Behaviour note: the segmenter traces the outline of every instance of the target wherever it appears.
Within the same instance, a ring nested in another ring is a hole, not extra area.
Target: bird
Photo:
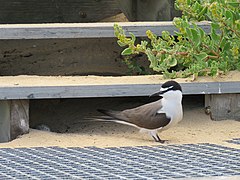
[[[130,109],[120,111],[100,109],[96,109],[100,112],[106,116],[101,116],[100,120],[109,121],[113,121],[119,123],[129,125],[138,128],[143,132],[147,132],[155,141],[161,143],[163,143],[167,140],[163,140],[159,137],[158,132],[160,132],[170,128],[175,125],[183,119],[182,98],[182,88],[180,84],[175,81],[171,80],[162,84],[160,91],[157,92],[149,96],[158,96],[162,97],[159,100],[146,104]]]

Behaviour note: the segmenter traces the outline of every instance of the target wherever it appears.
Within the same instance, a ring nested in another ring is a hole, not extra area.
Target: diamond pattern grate
[[[6,148],[0,149],[0,179],[87,179],[158,179],[179,178],[198,177],[227,176],[240,175],[240,149],[231,148],[212,144],[186,144],[184,145],[154,146],[101,148],[94,147],[80,148],[41,147],[35,148]]]
[[[233,144],[237,144],[240,145],[240,138],[234,138],[232,140],[228,140],[226,141]]]

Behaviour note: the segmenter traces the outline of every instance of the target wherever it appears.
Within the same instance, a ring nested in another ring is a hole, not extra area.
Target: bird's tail
[[[130,123],[126,120],[126,118],[121,112],[121,111],[106,110],[102,109],[97,109],[97,111],[98,111],[106,115],[107,116],[101,116],[105,118],[101,119],[102,120],[107,121],[111,121],[122,124],[131,126],[136,127],[138,127],[134,124]]]
[[[102,109],[97,109],[97,111],[102,113],[113,118],[114,118],[118,119],[117,114],[119,114],[119,112],[117,111],[108,110]]]
[[[89,122],[90,121],[106,121],[104,122],[111,121],[115,121],[120,120],[116,117],[119,112],[119,111],[106,110],[102,109],[97,109],[97,111],[103,113],[101,114],[105,114],[103,116],[99,116],[85,117],[84,119]]]

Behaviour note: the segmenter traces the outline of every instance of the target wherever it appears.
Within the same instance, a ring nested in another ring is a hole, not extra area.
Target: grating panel
[[[231,140],[230,140],[225,141],[233,144],[237,144],[240,145],[240,138],[234,138]]]
[[[231,176],[236,175],[240,176],[240,150],[238,149],[212,144],[186,144],[184,145],[154,146],[122,147],[104,148],[91,147],[83,148],[37,147],[39,148],[6,148],[0,149],[0,179],[95,179],[159,179],[178,178],[224,176]]]

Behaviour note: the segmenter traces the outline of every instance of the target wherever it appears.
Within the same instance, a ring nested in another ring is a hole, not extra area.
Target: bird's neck
[[[163,98],[163,101],[170,103],[181,104],[182,102],[182,92],[180,91],[175,91],[173,92],[166,94],[168,93],[166,93]]]
[[[166,96],[162,98],[162,107],[161,112],[165,112],[167,116],[168,117],[169,117],[176,123],[180,121],[181,121],[183,115],[182,104],[182,94],[179,90],[179,93],[172,94],[172,96]]]

